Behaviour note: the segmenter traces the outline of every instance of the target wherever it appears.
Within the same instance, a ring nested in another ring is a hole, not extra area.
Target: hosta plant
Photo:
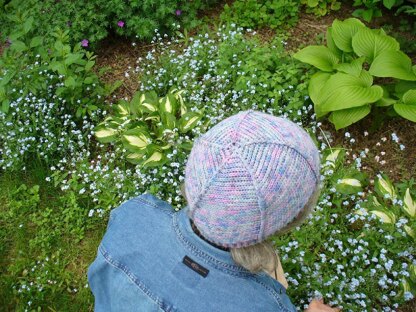
[[[370,113],[372,106],[385,107],[390,115],[399,115],[416,123],[416,68],[409,57],[400,50],[400,45],[393,37],[389,36],[381,29],[370,29],[354,17],[343,21],[335,20],[326,32],[327,45],[312,45],[301,50],[294,55],[296,59],[314,66],[319,70],[310,80],[309,89],[309,94],[315,106],[315,111],[318,118],[330,114],[329,119],[337,129],[346,127],[363,118]]]
[[[152,166],[161,166],[168,160],[167,155],[171,153],[175,145],[189,150],[191,146],[190,142],[178,142],[179,134],[183,135],[187,133],[196,126],[202,117],[202,112],[188,111],[181,94],[183,91],[172,89],[167,95],[161,98],[153,91],[143,93],[138,91],[130,102],[122,100],[116,105],[113,115],[109,116],[100,124],[95,128],[95,135],[100,142],[105,143],[115,142],[121,143],[128,152],[127,159],[131,163],[149,167]]]

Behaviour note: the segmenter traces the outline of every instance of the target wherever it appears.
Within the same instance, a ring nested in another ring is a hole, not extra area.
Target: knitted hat
[[[248,246],[262,241],[287,225],[297,216],[316,190],[320,180],[320,167],[319,152],[309,135],[300,127],[291,121],[260,112],[250,110],[238,113],[220,122],[195,141],[186,165],[185,174],[185,188],[188,204],[189,216],[204,237],[217,245],[236,248]]]

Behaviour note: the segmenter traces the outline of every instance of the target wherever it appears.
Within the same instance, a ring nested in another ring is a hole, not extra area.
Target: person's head
[[[184,185],[185,195],[188,205],[188,215],[204,238],[217,245],[230,248],[235,261],[253,272],[263,269],[269,270],[275,263],[274,251],[266,241],[270,236],[284,232],[301,223],[309,213],[315,204],[319,194],[320,172],[319,152],[309,135],[300,127],[291,121],[260,112],[251,110],[241,112],[220,122],[195,141],[186,165]]]

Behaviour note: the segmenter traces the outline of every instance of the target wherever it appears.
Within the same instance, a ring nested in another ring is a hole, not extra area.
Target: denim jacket
[[[88,278],[91,289],[95,297],[95,311],[170,311],[197,312],[201,311],[242,312],[249,311],[272,312],[282,311],[289,312],[296,311],[285,292],[285,287],[265,273],[253,274],[235,263],[230,253],[212,246],[194,233],[186,212],[187,207],[176,213],[169,204],[149,194],[145,194],[128,201],[112,211],[105,236],[99,246],[97,257],[88,269]]]

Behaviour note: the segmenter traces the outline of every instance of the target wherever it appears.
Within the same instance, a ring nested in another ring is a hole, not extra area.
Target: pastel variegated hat
[[[220,122],[195,141],[187,162],[185,172],[185,188],[188,204],[189,216],[203,236],[208,240],[220,246],[236,248],[248,246],[261,242],[284,227],[296,218],[316,191],[320,180],[320,162],[319,151],[306,131],[291,121],[260,112],[250,110],[243,111]]]

